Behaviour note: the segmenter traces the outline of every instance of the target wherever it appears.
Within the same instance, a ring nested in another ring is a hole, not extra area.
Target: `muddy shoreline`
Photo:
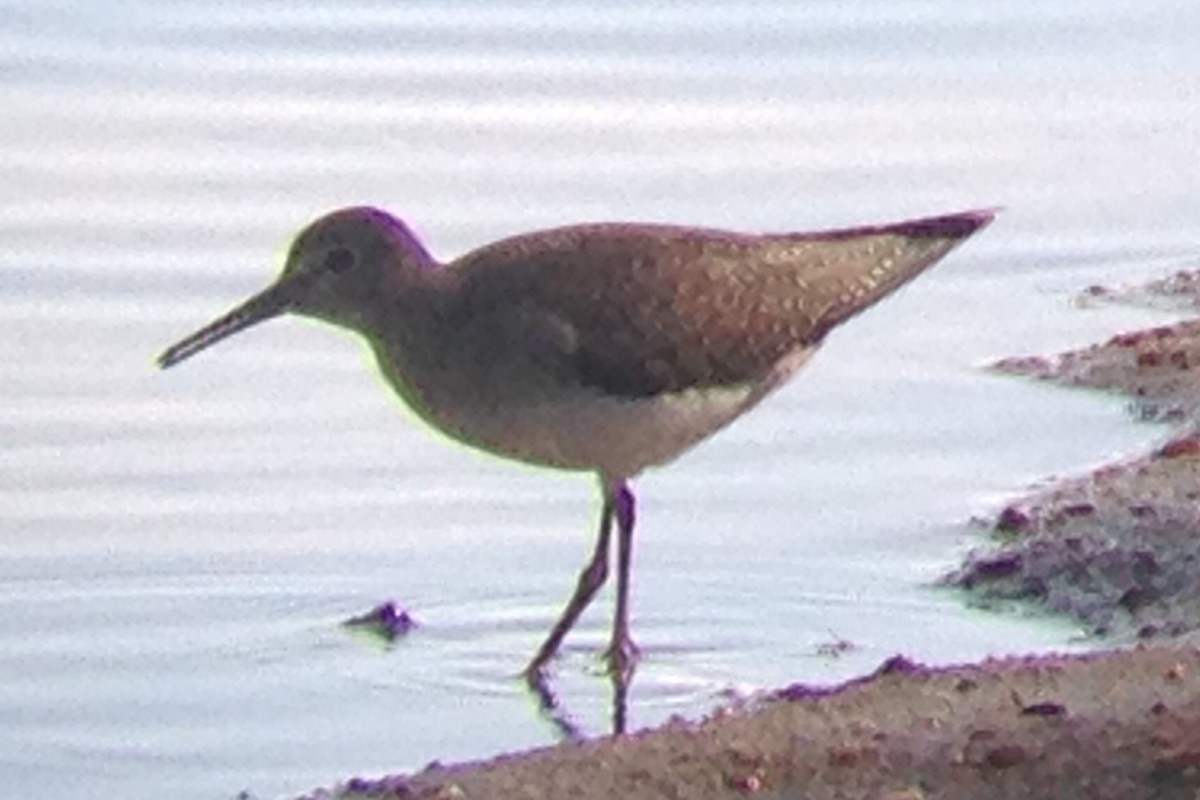
[[[609,737],[450,766],[433,765],[413,775],[352,779],[336,789],[314,793],[309,798],[528,798],[629,798],[833,798],[854,797],[908,800],[943,798],[1059,798],[1076,796],[1085,787],[1091,799],[1194,798],[1200,789],[1200,650],[1182,643],[1095,654],[990,660],[978,665],[929,669],[895,657],[870,676],[832,689],[813,690],[797,684],[748,709],[718,714],[698,723],[678,723],[621,737]]]

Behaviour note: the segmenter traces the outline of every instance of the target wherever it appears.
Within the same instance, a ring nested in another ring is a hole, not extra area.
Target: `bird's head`
[[[432,259],[403,223],[384,212],[368,207],[355,207],[335,211],[314,221],[297,236],[291,247],[282,273],[275,282],[222,316],[164,351],[157,360],[160,367],[170,367],[227,337],[289,311],[347,327],[359,328],[380,301],[387,270],[423,269],[433,264]]]

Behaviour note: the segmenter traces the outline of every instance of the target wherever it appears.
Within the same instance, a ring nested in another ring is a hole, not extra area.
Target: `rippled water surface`
[[[839,331],[799,378],[734,427],[636,485],[642,502],[634,587],[635,633],[647,653],[629,699],[633,727],[705,712],[730,691],[863,674],[897,651],[931,663],[1082,645],[1070,624],[976,610],[931,583],[979,540],[966,523],[1046,475],[1071,472],[1153,442],[1163,430],[1130,421],[1119,399],[990,376],[978,369],[989,357],[1075,346],[1161,317],[1145,310],[1071,308],[1072,293],[1094,282],[1131,281],[1196,264],[1200,254],[1200,8],[1193,1],[1014,3],[915,1],[697,4],[114,2],[0,3],[0,783],[6,796],[212,798],[295,794],[339,779],[552,742],[557,734],[514,678],[559,609],[591,544],[597,506],[593,481],[484,459],[425,431],[388,396],[353,339],[301,321],[272,322],[164,374],[151,361],[160,349],[267,282],[296,228],[337,205],[375,203],[404,215],[445,258],[505,234],[574,221],[637,219],[759,230],[816,228],[994,205],[1007,206],[998,222],[900,295]],[[586,617],[555,672],[563,710],[588,733],[607,729],[610,697],[595,662],[610,619],[607,597]],[[393,648],[344,632],[339,621],[390,597],[410,607],[422,627]],[[821,648],[841,639],[855,646],[835,658]]]

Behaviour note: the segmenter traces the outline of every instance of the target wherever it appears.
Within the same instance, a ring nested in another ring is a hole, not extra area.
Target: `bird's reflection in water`
[[[536,702],[541,716],[553,725],[561,741],[579,742],[588,738],[579,723],[574,719],[556,691],[547,672],[541,670],[525,675],[526,685]],[[608,672],[612,695],[611,735],[621,735],[626,732],[628,690],[632,681],[633,669]]]

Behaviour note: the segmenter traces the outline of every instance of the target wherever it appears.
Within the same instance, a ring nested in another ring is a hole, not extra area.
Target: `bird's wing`
[[[519,305],[521,324],[540,331],[526,338],[542,350],[539,357],[570,373],[569,379],[612,395],[633,398],[697,388],[742,385],[763,380],[784,357],[798,349],[815,347],[834,326],[882,298],[942,256],[978,226],[937,227],[924,220],[895,226],[779,236],[751,236],[668,226],[611,225],[577,226],[507,239],[469,254],[450,265],[463,283],[461,311],[464,315],[509,315]]]

